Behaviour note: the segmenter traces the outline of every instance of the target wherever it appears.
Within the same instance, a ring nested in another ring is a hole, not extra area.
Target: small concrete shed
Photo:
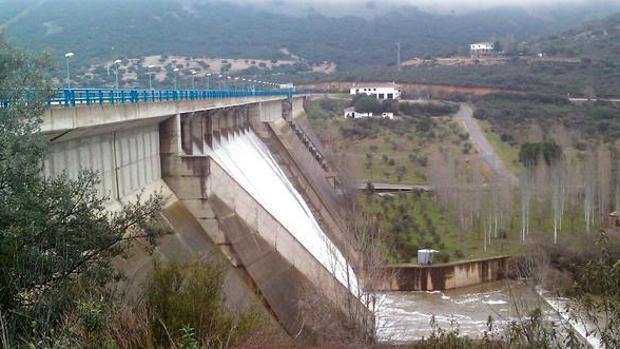
[[[431,249],[422,249],[417,251],[417,256],[418,264],[423,265],[431,265],[433,262],[433,253],[438,253],[439,251]]]

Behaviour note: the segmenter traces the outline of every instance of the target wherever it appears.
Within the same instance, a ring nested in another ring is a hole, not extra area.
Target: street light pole
[[[74,53],[70,52],[69,52],[65,54],[66,61],[67,79],[67,88],[70,89],[71,89],[71,85],[70,70],[69,63],[70,59],[74,56]]]
[[[195,90],[195,77],[196,71],[192,70],[191,71],[191,76],[192,90]]]
[[[147,72],[149,76],[149,89],[152,90],[153,90],[152,83],[152,78],[153,72],[150,70],[155,67],[153,66],[155,65],[150,65],[147,67],[148,71]]]
[[[177,81],[178,73],[179,69],[178,68],[174,68],[173,72],[175,73],[174,80],[174,89],[176,92],[177,88]]]
[[[118,91],[119,87],[119,77],[118,79],[119,67],[120,63],[122,63],[123,62],[119,59],[116,59],[113,64],[115,65],[115,81],[116,79],[115,87]]]
[[[206,75],[207,83],[206,87],[208,91],[210,88],[210,78],[212,74],[211,75],[210,73]]]

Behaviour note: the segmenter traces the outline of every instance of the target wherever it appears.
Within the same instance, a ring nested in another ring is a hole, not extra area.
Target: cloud
[[[391,7],[401,5],[410,5],[425,9],[439,9],[448,10],[453,9],[457,10],[466,9],[474,10],[502,6],[511,6],[528,8],[537,7],[544,7],[556,5],[605,5],[620,4],[620,0],[316,0],[309,2],[306,0],[230,0],[238,3],[257,4],[271,4],[272,6],[303,5],[312,6],[313,8],[347,6],[358,6],[362,8],[377,8],[387,6]]]

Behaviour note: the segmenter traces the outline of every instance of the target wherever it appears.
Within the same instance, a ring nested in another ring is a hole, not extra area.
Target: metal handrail
[[[122,89],[103,89],[91,88],[89,89],[59,89],[55,93],[48,101],[48,107],[56,106],[73,107],[77,105],[83,105],[137,103],[145,103],[175,101],[219,99],[245,97],[268,96],[286,96],[290,98],[294,94],[299,93],[292,90],[166,90]]]

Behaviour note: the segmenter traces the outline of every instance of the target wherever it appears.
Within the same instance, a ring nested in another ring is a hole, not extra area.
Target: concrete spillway
[[[293,235],[295,239],[307,249],[342,285],[346,287],[355,295],[359,295],[358,280],[354,272],[339,249],[332,242],[322,229],[307,204],[278,165],[266,147],[253,131],[245,131],[238,133],[232,133],[227,137],[221,137],[220,141],[214,142],[213,147],[208,150],[208,155],[217,163]]]

